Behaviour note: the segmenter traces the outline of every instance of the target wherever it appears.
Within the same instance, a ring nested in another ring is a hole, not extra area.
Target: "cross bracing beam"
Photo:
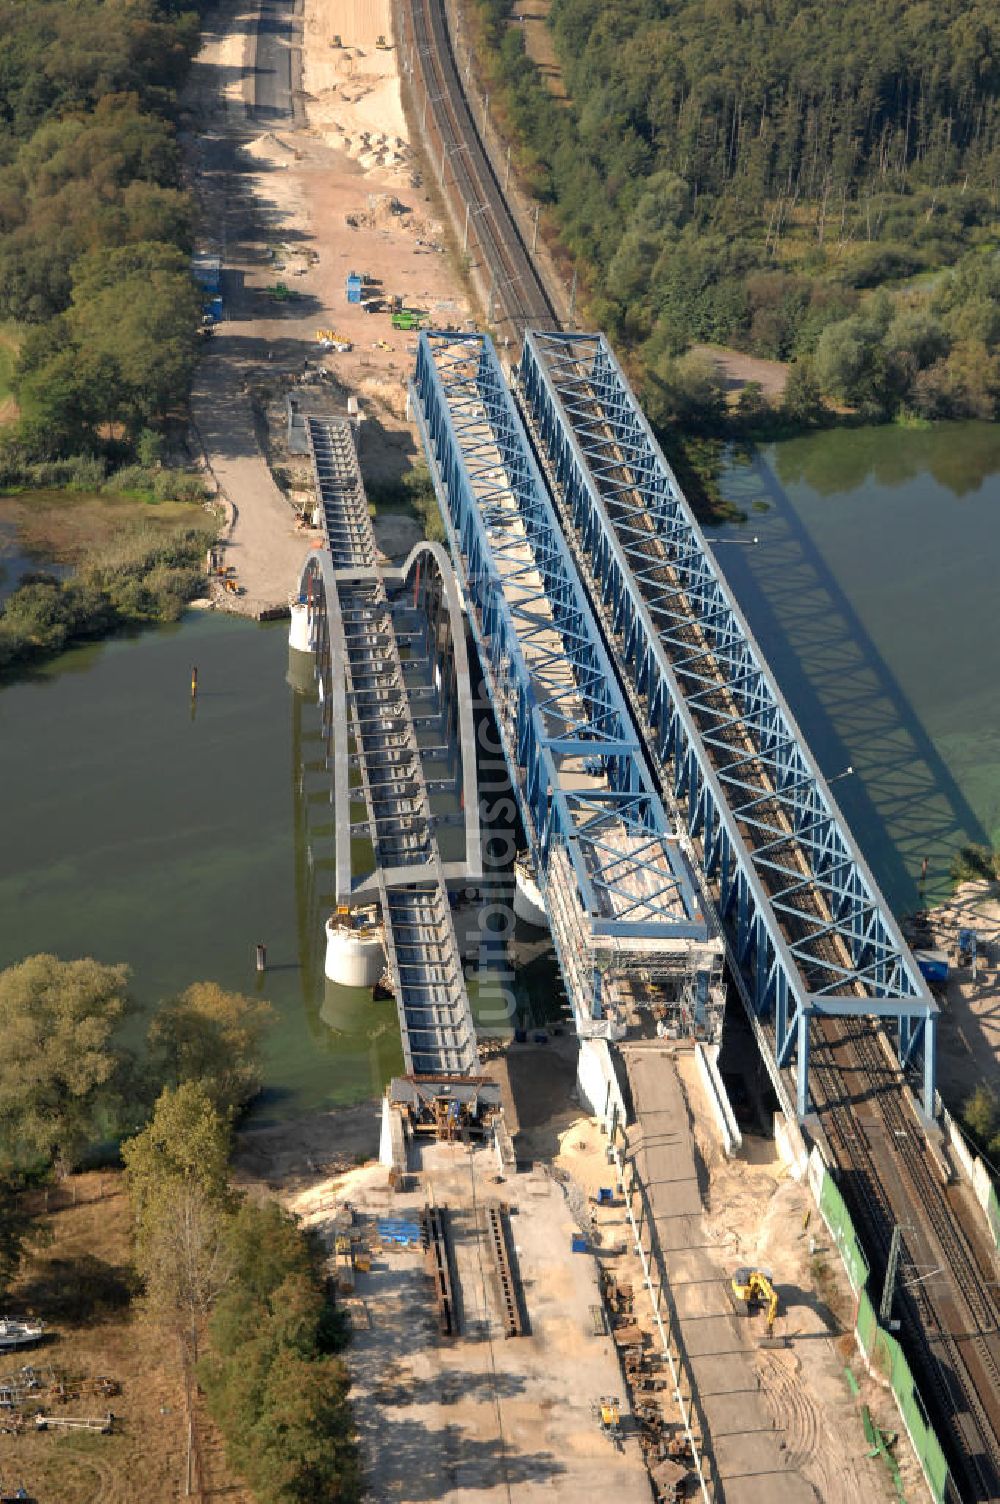
[[[701,849],[753,1013],[772,1026],[778,1062],[797,1060],[797,1108],[803,1116],[808,1106],[808,1021],[831,994],[851,1000],[851,1012],[896,1019],[901,1054],[913,1055],[915,1032],[922,1046],[924,1111],[933,1114],[936,1004],[724,580],[604,336],[530,333],[524,345],[518,381],[565,520],[669,788]]]
[[[586,917],[592,942],[712,942],[692,872],[647,769],[637,733],[492,344],[487,337],[425,332],[420,337],[413,391],[415,408],[480,655],[526,837],[547,905],[554,854],[566,853],[576,890],[575,910]],[[573,996],[578,1023],[598,1018],[594,996]],[[569,980],[576,968],[560,953]]]

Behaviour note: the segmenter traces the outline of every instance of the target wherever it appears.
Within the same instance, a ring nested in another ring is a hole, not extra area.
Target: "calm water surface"
[[[928,858],[927,901],[947,893],[950,858],[963,841],[1000,843],[1000,454],[1000,428],[970,422],[917,432],[887,427],[817,434],[770,446],[750,464],[733,464],[725,478],[726,493],[750,513],[746,526],[715,529],[715,538],[758,536],[757,547],[719,546],[716,554],[824,771],[831,777],[852,765],[855,773],[838,781],[834,792],[890,902],[899,912],[919,906],[921,860]]]
[[[369,1095],[402,1063],[394,1005],[323,985],[320,881],[303,881],[301,800],[296,799],[297,719],[301,701],[284,682],[288,660],[285,625],[258,626],[210,614],[190,613],[180,625],[73,651],[32,679],[0,688],[0,787],[4,804],[0,856],[0,967],[44,949],[66,957],[91,954],[103,962],[129,961],[137,999],[147,1006],[201,978],[269,998],[277,1012],[265,1061],[269,1089],[259,1113],[267,1117]],[[267,942],[270,970],[259,989],[253,955],[257,939]],[[188,687],[193,663],[199,667],[200,692],[193,715]]]
[[[210,614],[190,613],[180,625],[73,651],[28,680],[0,687],[0,967],[41,949],[131,964],[135,994],[145,1008],[201,978],[269,998],[277,1014],[266,1052],[267,1091],[257,1113],[264,1121],[372,1095],[402,1063],[394,1005],[324,983],[322,921],[330,905],[329,808],[310,706],[288,686],[285,625],[258,626]],[[946,891],[950,855],[963,840],[1000,840],[1000,637],[995,626],[1000,558],[1000,431],[972,423],[917,434],[888,428],[816,435],[775,446],[726,474],[726,491],[749,511],[748,525],[718,529],[717,538],[759,536],[758,547],[720,546],[717,554],[826,773],[855,768],[834,790],[886,894],[899,911],[918,904],[920,860],[929,857],[928,899]],[[519,947],[518,1001],[534,1008],[557,993],[551,960],[539,943]],[[260,988],[252,960],[257,939],[268,944],[269,970]],[[191,665],[199,667],[200,692],[192,715],[189,688]]]

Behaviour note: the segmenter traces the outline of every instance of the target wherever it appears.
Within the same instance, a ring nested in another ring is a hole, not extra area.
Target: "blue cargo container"
[[[362,291],[362,280],[359,274],[352,272],[347,276],[347,300],[349,303],[360,304]]]
[[[949,969],[947,953],[939,950],[925,950],[914,950],[914,957],[925,980],[929,982],[942,984],[947,982]]]

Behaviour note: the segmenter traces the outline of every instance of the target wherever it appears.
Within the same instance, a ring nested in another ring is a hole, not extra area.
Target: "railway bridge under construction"
[[[866,1249],[856,1289],[887,1276],[882,1317],[899,1316],[921,1393],[907,1377],[912,1430],[926,1427],[922,1457],[937,1498],[999,1499],[1000,1314],[986,1248],[948,1184],[935,1116],[934,1044],[937,1007],[603,336],[528,331],[518,369],[505,372],[488,335],[423,332],[410,394],[450,545],[421,545],[395,570],[378,557],[349,424],[310,420],[309,433],[325,536],[305,561],[291,638],[314,655],[330,799],[334,807],[336,912],[328,924],[328,957],[377,927],[398,1011],[406,1070],[390,1091],[418,1127],[485,1131],[496,1119],[500,1092],[484,1075],[451,907],[454,889],[475,890],[483,876],[468,638],[474,646],[582,1049],[649,1031],[718,1042],[724,1013],[723,961],[747,1012],[787,1118],[800,1123],[843,1188]],[[949,1471],[926,1419],[925,1398],[950,1446]]]
[[[897,1397],[936,1497],[1000,1500],[1000,1323],[994,1248],[953,1184],[941,1146],[934,1066],[937,1005],[728,587],[604,337],[527,329],[518,368],[506,374],[488,337],[438,331],[421,334],[411,395],[545,909],[581,1037],[622,1038],[646,1005],[686,1036],[713,1038],[722,1021],[716,948],[725,947],[730,977],[742,999],[787,1118],[800,1123],[843,1188],[867,1250],[855,1286],[864,1301],[867,1276],[883,1287],[882,1318],[900,1320],[913,1370],[902,1360]],[[927,1419],[926,1400],[950,1449],[947,1465]]]

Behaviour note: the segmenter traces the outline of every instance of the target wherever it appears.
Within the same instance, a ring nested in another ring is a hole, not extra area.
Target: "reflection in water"
[[[735,465],[726,477],[726,494],[751,514],[759,547],[718,549],[717,556],[822,768],[829,777],[852,764],[856,775],[836,784],[837,798],[890,903],[900,912],[945,894],[951,856],[964,841],[985,841],[1000,798],[1000,717],[982,644],[991,640],[992,573],[1000,527],[1000,484],[995,474],[984,492],[984,463],[1000,470],[1000,445],[990,425],[969,424],[958,435],[881,429],[818,435],[776,446],[751,464]],[[978,737],[980,750],[994,737],[990,788],[984,787],[982,755],[973,769],[959,746]],[[943,551],[965,555],[954,599],[941,575]],[[967,497],[980,493],[972,509],[930,478],[948,474]],[[970,635],[981,644],[976,672],[968,676],[966,638]],[[961,542],[954,515],[959,504],[967,527],[974,525],[978,536]],[[922,858],[930,862],[926,887],[920,888]],[[885,490],[915,476],[904,491]]]
[[[288,681],[291,687],[293,807],[296,915],[303,1002],[311,1040],[336,1059],[335,1077],[350,1080],[354,1096],[378,1095],[393,1074],[402,1071],[403,1063],[396,1008],[392,1000],[373,1001],[372,989],[339,987],[325,978],[325,922],[333,906],[334,871],[332,810],[330,803],[330,775],[327,769],[311,657],[290,650]]]
[[[872,484],[891,489],[928,475],[956,498],[974,495],[995,472],[1000,461],[1000,440],[994,423],[968,422],[924,429],[910,429],[892,425],[834,429],[824,433],[806,435],[776,445],[768,454],[779,479],[784,486],[803,485],[823,496],[847,493]]]

